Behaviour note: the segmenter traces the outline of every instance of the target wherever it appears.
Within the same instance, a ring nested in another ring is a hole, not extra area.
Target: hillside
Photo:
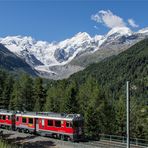
[[[147,116],[148,108],[148,39],[144,39],[146,40],[141,41],[130,48],[124,52],[116,56],[113,56],[99,63],[91,65],[83,71],[78,73],[71,76],[69,80],[70,83],[75,82],[79,84],[78,91],[78,100],[80,107],[80,109],[86,118],[85,125],[88,129],[87,134],[91,135],[95,133],[96,129],[92,128],[98,126],[98,132],[104,133],[111,134],[125,135],[126,131],[126,81],[129,80],[130,82],[130,133],[131,137],[138,137],[147,139],[148,131],[148,120]],[[90,126],[93,120],[94,125]],[[95,87],[99,87],[98,91]],[[99,97],[95,95],[100,94]]]
[[[18,57],[7,49],[6,47],[1,44],[0,45],[0,67],[1,69],[5,69],[12,72],[12,71],[15,72],[25,72],[32,75],[36,75],[35,71],[28,65],[25,61]]]
[[[85,79],[90,75],[95,78],[96,78],[99,84],[100,85],[104,88],[108,88],[119,93],[119,90],[121,90],[121,88],[125,89],[124,85],[127,80],[131,81],[131,85],[138,91],[135,91],[141,93],[141,95],[143,95],[142,93],[146,93],[147,88],[148,90],[148,39],[144,39],[146,40],[141,41],[122,53],[116,56],[113,56],[99,63],[90,65],[90,66],[83,71],[73,75],[70,79],[75,79],[80,82],[81,82]],[[143,89],[139,87],[144,87]],[[143,91],[145,92],[141,92],[142,91]]]

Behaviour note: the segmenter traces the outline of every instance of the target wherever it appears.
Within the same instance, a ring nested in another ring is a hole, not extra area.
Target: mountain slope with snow
[[[116,27],[112,29],[107,33],[106,37],[112,37],[110,36],[116,37],[126,35],[124,36],[128,36],[132,35],[133,32],[128,28],[126,27]]]
[[[16,73],[24,71],[23,72],[30,74],[34,76],[37,76],[37,71],[36,71],[29,66],[25,61],[18,57],[13,53],[9,51],[6,47],[1,44],[0,45],[0,68],[3,69]]]
[[[137,32],[132,32],[129,28],[125,27],[117,27],[112,29],[105,35],[98,35],[91,37],[87,32],[81,32],[77,34],[71,38],[65,40],[57,43],[50,43],[43,41],[35,41],[32,37],[12,36],[8,36],[4,38],[0,38],[0,42],[12,52],[19,57],[23,59],[31,66],[35,69],[40,72],[40,75],[48,78],[55,79],[60,79],[65,78],[74,73],[80,70],[82,70],[87,66],[92,63],[97,62],[105,58],[110,56],[115,55],[125,50],[137,42],[147,37],[148,33],[148,28],[141,29]]]

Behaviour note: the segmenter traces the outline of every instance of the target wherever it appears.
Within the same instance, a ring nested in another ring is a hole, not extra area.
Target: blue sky
[[[79,32],[86,32],[93,36],[96,34],[104,34],[108,32],[108,30],[112,28],[117,25],[130,27],[131,29],[135,31],[148,26],[148,15],[147,17],[148,9],[148,1],[146,0],[85,0],[54,0],[22,0],[0,0],[0,37],[4,37],[10,35],[22,35],[31,36],[38,40],[45,40],[50,42],[53,41],[60,41],[71,37]]]

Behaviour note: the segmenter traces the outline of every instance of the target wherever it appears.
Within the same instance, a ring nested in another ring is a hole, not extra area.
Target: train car
[[[36,121],[36,131],[42,135],[50,136],[62,139],[63,140],[77,141],[83,138],[83,119],[81,115],[79,114],[62,114],[47,112],[43,112],[41,113],[37,113],[38,119]]]
[[[19,132],[34,133],[35,133],[36,129],[35,125],[35,121],[37,117],[35,119],[35,115],[37,114],[28,112],[27,113],[25,112],[17,112],[15,116],[15,130],[19,131]]]
[[[0,127],[19,131],[20,132],[34,133],[39,134],[44,136],[48,136],[63,139],[61,140],[78,141],[83,138],[83,119],[81,115],[79,114],[64,114],[48,112],[16,112],[12,111],[0,110]]]
[[[15,112],[1,109],[0,112],[0,127],[3,128],[14,130],[15,128]]]
[[[24,112],[20,113],[16,113],[16,120],[15,127],[16,125],[16,130],[20,131],[29,132],[34,132],[41,135],[46,136],[48,136],[62,139],[63,140],[67,140],[76,141],[80,140],[83,136],[83,119],[81,115],[79,114],[62,114],[47,112],[30,112],[32,113],[27,112]]]

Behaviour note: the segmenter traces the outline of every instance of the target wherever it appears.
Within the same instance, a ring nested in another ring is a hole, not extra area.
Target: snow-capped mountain
[[[79,33],[70,39],[65,40],[61,42],[54,44],[56,43],[48,43],[44,41],[37,41],[31,38],[32,37],[13,36],[9,36],[5,38],[1,38],[0,41],[1,43],[7,47],[10,51],[23,58],[31,65],[49,65],[49,66],[65,64],[72,60],[77,54],[84,51],[86,46],[90,46],[92,38],[86,33],[85,32],[83,33]]]
[[[112,38],[123,36],[123,35],[128,36],[132,35],[134,33],[127,27],[116,27],[112,29],[107,33],[106,37],[114,37]]]
[[[138,31],[138,33],[144,34],[148,34],[148,27],[147,27],[145,28],[144,28]]]
[[[27,63],[28,63],[33,66],[39,65],[43,65],[48,63],[52,64],[57,62],[55,58],[54,59],[54,54],[55,50],[53,45],[46,42],[40,41],[36,41],[30,37],[14,36],[8,36],[8,37],[1,39],[0,42],[12,52],[16,54],[16,55],[25,59]]]
[[[8,36],[4,38],[0,38],[0,43],[4,45],[8,49],[19,57],[23,58],[26,62],[41,73],[41,75],[47,76],[54,79],[59,79],[67,77],[73,73],[83,69],[90,63],[96,62],[109,56],[117,54],[128,48],[135,43],[144,38],[148,36],[148,28],[141,29],[137,32],[132,32],[129,28],[125,27],[117,27],[112,29],[105,35],[98,35],[91,37],[87,32],[81,32],[77,34],[71,38],[65,40],[57,43],[50,43],[43,41],[37,41],[31,37],[15,36]]]

